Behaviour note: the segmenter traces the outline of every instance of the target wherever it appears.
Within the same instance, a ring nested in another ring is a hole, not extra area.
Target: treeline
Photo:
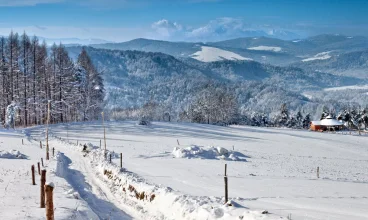
[[[111,110],[110,115],[111,119],[125,120],[125,119],[145,121],[175,121],[196,123],[222,125],[245,125],[265,127],[285,127],[299,129],[309,129],[310,123],[313,119],[312,114],[321,116],[313,120],[321,120],[329,116],[345,122],[346,126],[351,129],[368,128],[368,108],[358,106],[341,108],[337,114],[335,110],[324,107],[322,111],[317,110],[309,112],[299,110],[295,111],[290,110],[287,104],[281,104],[278,109],[271,114],[263,111],[250,111],[244,110],[244,106],[241,106],[241,100],[242,96],[238,97],[236,92],[230,87],[214,83],[208,83],[200,91],[193,95],[192,99],[187,106],[178,111],[176,107],[172,106],[172,103],[164,102],[158,102],[152,99],[150,100],[140,108],[136,108],[120,109],[116,108]]]
[[[0,43],[0,120],[3,125],[12,127],[15,126],[24,126],[37,125],[46,123],[47,118],[48,106],[50,106],[50,123],[60,123],[74,121],[82,121],[96,119],[101,112],[104,96],[104,90],[103,81],[100,74],[94,66],[87,52],[83,49],[75,63],[70,57],[62,44],[58,45],[54,44],[51,48],[48,48],[45,42],[40,43],[37,37],[30,38],[25,32],[20,36],[16,33],[11,32],[7,38],[1,36]]]

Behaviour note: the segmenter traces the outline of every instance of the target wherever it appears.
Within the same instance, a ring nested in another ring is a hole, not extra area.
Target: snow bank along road
[[[182,200],[183,204],[192,203],[186,210],[178,209],[189,219],[194,216],[209,215],[195,210],[204,203],[215,204],[223,195],[223,164],[228,163],[229,195],[237,208],[215,207],[211,216],[221,218],[244,216],[248,219],[278,218],[291,214],[292,219],[342,219],[368,219],[368,141],[367,137],[320,133],[283,129],[273,129],[237,126],[229,127],[178,123],[154,123],[151,127],[139,126],[132,122],[111,122],[106,124],[107,130],[107,148],[112,151],[123,154],[123,167],[141,177],[144,181],[133,175],[136,179],[135,186],[148,187],[152,186],[164,201],[158,198],[152,203],[131,200],[119,191],[112,182],[97,173],[100,168],[107,169],[108,165],[94,167],[89,158],[83,156],[71,146],[53,139],[51,143],[57,150],[64,153],[65,165],[65,175],[52,177],[61,181],[82,199],[77,200],[84,208],[100,218],[121,219],[145,219],[148,215],[152,219],[175,219],[170,211],[175,211],[175,206],[170,205]],[[99,122],[51,126],[51,134],[74,143],[90,142],[98,147],[103,136],[103,129]],[[176,158],[171,154],[175,147],[186,147],[191,145],[223,147],[229,150],[234,150],[248,157],[245,161],[220,160],[216,157],[204,158]],[[31,208],[22,206],[19,201],[10,204],[0,203],[0,213],[8,213],[8,207],[21,208],[26,214],[21,216],[36,216]],[[26,130],[30,140],[29,145],[37,143],[33,140],[44,139],[43,126]],[[5,198],[13,199],[20,194],[33,197],[25,192],[21,193],[14,190],[4,189],[8,184],[3,180],[0,184]],[[16,174],[16,172],[27,172],[20,167],[16,171],[11,167],[14,176],[8,180],[29,183],[29,176]],[[133,181],[127,174],[119,174],[113,178],[127,181]],[[6,139],[19,143],[19,138],[3,132]],[[31,199],[25,199],[30,206],[37,206],[37,196]],[[170,188],[177,190],[186,197],[181,196],[172,201],[170,196],[177,195]],[[28,156],[40,157],[32,147]],[[267,210],[271,215],[260,215],[258,211]],[[316,175],[316,168],[320,166],[320,179]],[[19,150],[18,143],[8,148]],[[112,163],[119,164],[119,158],[115,157]],[[28,154],[22,145],[21,153]],[[163,210],[164,202],[170,209]],[[2,173],[7,173],[2,165]],[[1,165],[6,160],[0,159]],[[244,210],[237,214],[237,209]],[[1,150],[4,145],[0,142]],[[23,179],[17,180],[18,175]]]

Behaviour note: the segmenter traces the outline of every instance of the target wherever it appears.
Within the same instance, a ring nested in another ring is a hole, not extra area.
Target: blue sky
[[[201,41],[220,40],[237,37],[257,35],[267,35],[285,38],[291,38],[302,37],[324,33],[336,33],[348,35],[368,35],[368,0],[362,0],[267,0],[130,0],[0,0],[0,35],[6,35],[12,30],[20,32],[24,30],[28,33],[50,38],[98,38],[113,41],[125,41],[140,37],[157,39],[181,41]]]

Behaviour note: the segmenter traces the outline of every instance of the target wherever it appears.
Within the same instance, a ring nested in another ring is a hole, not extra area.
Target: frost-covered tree
[[[18,107],[14,100],[12,101],[10,105],[7,106],[6,110],[5,127],[8,128],[15,128],[15,119],[16,121]]]
[[[96,119],[100,113],[102,108],[104,96],[104,88],[101,76],[90,59],[86,51],[82,51],[77,63],[73,62],[66,49],[63,45],[54,45],[48,50],[45,42],[40,43],[37,37],[29,38],[25,32],[19,37],[17,33],[11,32],[7,38],[1,37],[0,40],[0,120],[2,124],[6,124],[7,118],[6,110],[10,106],[11,108],[13,102],[16,103],[18,116],[14,126],[26,126],[46,123],[47,114],[47,104],[50,100],[51,106],[51,123],[56,123],[70,121],[76,121],[86,119]],[[87,107],[87,113],[85,117],[81,116],[80,112],[85,111]],[[88,96],[88,105],[86,101],[86,93]]]
[[[311,114],[307,114],[304,118],[302,124],[304,129],[308,129],[310,125],[311,120],[310,115]]]
[[[281,105],[279,116],[278,114],[275,119],[276,120],[275,124],[277,124],[279,126],[287,126],[287,122],[289,121],[289,111],[286,104],[285,103]]]
[[[103,107],[104,91],[103,79],[102,79],[101,75],[94,66],[84,47],[78,57],[77,67],[78,65],[78,72],[76,76],[78,81],[78,85],[80,88],[80,93],[82,97],[81,99],[83,119],[84,120],[97,119]]]

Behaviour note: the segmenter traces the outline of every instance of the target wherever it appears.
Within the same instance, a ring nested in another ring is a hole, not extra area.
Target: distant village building
[[[330,116],[326,117],[326,118],[319,121],[311,121],[310,124],[310,130],[315,131],[333,131],[340,130],[344,129],[344,124]]]

